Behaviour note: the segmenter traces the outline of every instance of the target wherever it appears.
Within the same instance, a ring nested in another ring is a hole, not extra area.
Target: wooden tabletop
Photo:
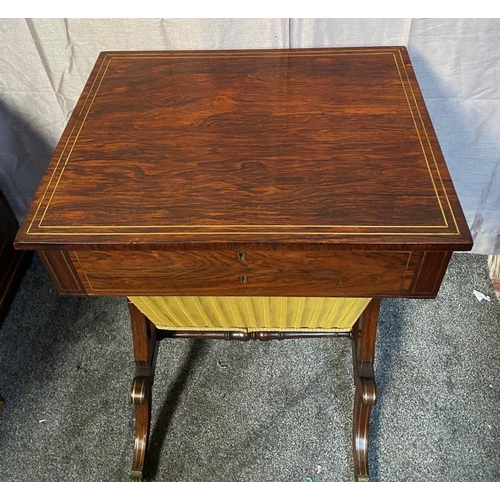
[[[446,244],[450,250],[469,249],[472,241],[405,47],[361,48],[230,51],[112,52],[101,53],[66,128],[17,237],[16,248],[38,248],[42,245],[63,245],[73,249],[110,247],[229,242],[302,243],[419,245],[423,248]]]

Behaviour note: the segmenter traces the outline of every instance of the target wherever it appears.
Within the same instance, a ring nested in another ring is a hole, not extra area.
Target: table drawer
[[[436,294],[441,278],[429,278],[430,266],[442,267],[446,252],[430,252],[438,258],[425,260],[425,252],[395,251],[311,251],[267,250],[263,251],[243,248],[238,250],[208,251],[69,251],[63,261],[70,259],[81,286],[87,294],[108,295],[180,295],[301,296],[361,297],[384,296],[413,296],[416,290],[418,296],[430,296]],[[419,284],[417,279],[420,274],[424,280]]]

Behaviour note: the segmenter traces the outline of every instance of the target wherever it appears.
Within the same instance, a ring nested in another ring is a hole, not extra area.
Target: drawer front
[[[240,249],[233,251],[130,251],[121,253],[112,251],[72,251],[67,253],[87,294],[110,295],[155,295],[260,296],[319,296],[342,297],[409,296],[422,254],[406,251],[289,251],[273,250],[265,251]]]

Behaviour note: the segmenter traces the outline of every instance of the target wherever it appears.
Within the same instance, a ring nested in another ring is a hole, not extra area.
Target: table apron
[[[74,295],[160,295],[243,296],[378,297],[408,297],[431,298],[436,296],[452,252],[442,251],[349,251],[334,250],[296,251],[290,250],[262,251],[242,248],[237,251],[176,251],[104,251],[44,250],[39,253],[60,293]]]

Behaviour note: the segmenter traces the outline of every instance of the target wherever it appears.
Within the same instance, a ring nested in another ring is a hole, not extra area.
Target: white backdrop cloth
[[[496,19],[0,19],[0,188],[8,199],[18,219],[22,219],[66,123],[99,53],[105,50],[169,50],[274,48],[403,45],[407,47],[453,180],[474,239],[473,253],[500,254],[500,20]]]

